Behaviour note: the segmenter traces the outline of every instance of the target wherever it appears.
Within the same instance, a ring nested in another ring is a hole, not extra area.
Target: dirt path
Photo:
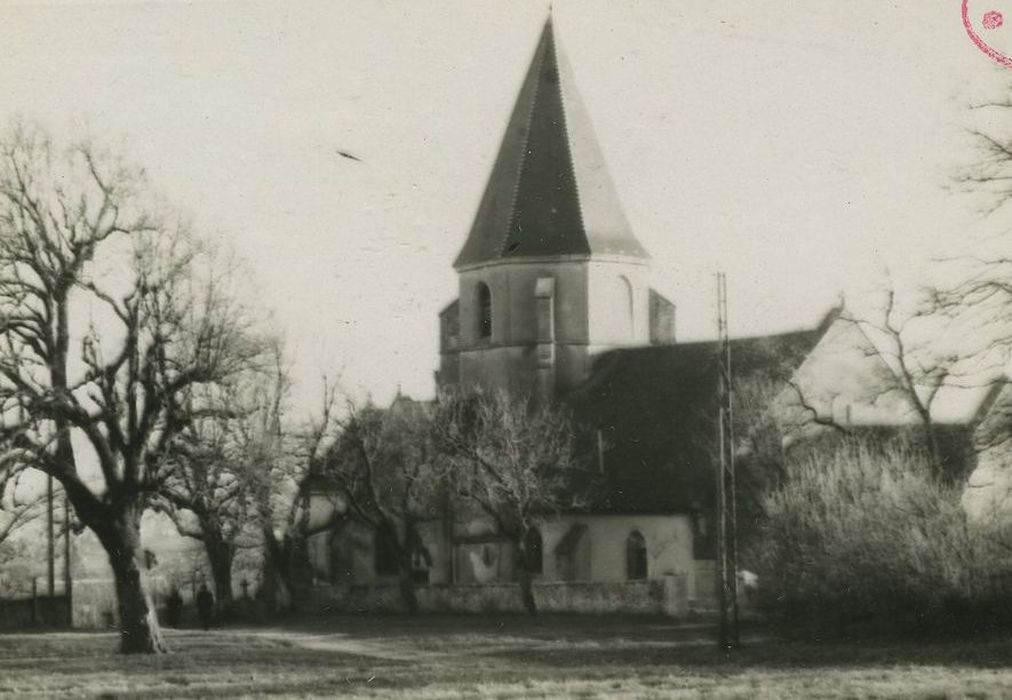
[[[418,661],[445,658],[446,654],[424,651],[385,641],[369,641],[354,637],[346,633],[317,634],[274,629],[276,630],[233,630],[229,634],[240,634],[285,645],[316,651],[324,651],[361,656],[390,661]]]
[[[330,633],[314,633],[276,628],[267,630],[259,629],[234,630],[229,633],[238,633],[282,645],[312,650],[362,656],[381,660],[407,662],[433,662],[466,657],[473,653],[487,653],[515,648],[519,638],[504,639],[502,645],[486,643],[476,650],[433,651],[418,648],[409,644],[379,639],[364,639],[348,632]],[[596,650],[604,648],[637,648],[648,649],[695,648],[712,646],[715,642],[709,634],[694,634],[686,638],[675,640],[655,640],[649,641],[621,639],[569,641],[568,646],[573,649]],[[542,648],[547,651],[557,647],[559,640],[531,638],[522,640],[522,646],[530,652]],[[709,631],[707,626],[686,625],[684,629],[702,632]],[[765,641],[764,637],[754,636],[747,640],[751,643]]]

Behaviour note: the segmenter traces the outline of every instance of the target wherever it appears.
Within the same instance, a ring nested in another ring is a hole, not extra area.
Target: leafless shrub
[[[855,622],[893,628],[906,626],[969,625],[1004,608],[1012,566],[1006,539],[998,529],[970,524],[960,503],[961,488],[936,478],[929,453],[916,443],[899,440],[882,443],[852,438],[840,441],[834,449],[813,450],[789,464],[787,479],[765,497],[765,521],[754,552],[767,606],[784,620],[815,624],[828,634]]]

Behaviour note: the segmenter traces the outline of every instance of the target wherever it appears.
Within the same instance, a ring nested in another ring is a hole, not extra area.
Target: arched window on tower
[[[634,294],[632,285],[628,278],[623,275],[619,275],[619,314],[621,326],[620,332],[625,340],[632,340],[635,333],[634,314]]]
[[[477,288],[478,310],[478,339],[487,339],[491,338],[492,332],[492,298],[491,291],[487,284],[480,281]]]
[[[638,530],[633,530],[626,539],[626,565],[627,579],[632,580],[642,580],[647,578],[648,572],[647,552],[645,540],[642,534]]]

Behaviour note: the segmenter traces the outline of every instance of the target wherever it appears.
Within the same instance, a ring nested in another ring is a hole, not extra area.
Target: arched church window
[[[635,331],[634,324],[634,294],[632,285],[628,278],[623,275],[619,275],[619,282],[620,302],[619,311],[622,322],[622,334],[631,339]]]
[[[479,317],[478,318],[478,337],[484,339],[491,338],[492,332],[492,298],[491,291],[487,284],[480,282],[477,289]]]
[[[642,580],[647,578],[648,571],[647,552],[645,540],[642,534],[639,531],[635,530],[628,535],[626,542],[626,565],[627,579],[632,580]]]
[[[428,583],[430,576],[430,570],[432,566],[432,557],[430,551],[419,538],[414,547],[411,558],[412,566],[412,578],[415,583]]]
[[[532,574],[541,574],[543,571],[543,540],[539,528],[531,528],[528,532],[525,539],[526,570]]]

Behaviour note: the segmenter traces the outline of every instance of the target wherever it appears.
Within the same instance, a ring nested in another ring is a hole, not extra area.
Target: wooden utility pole
[[[718,378],[718,441],[719,457],[716,461],[717,531],[717,554],[716,558],[719,616],[719,644],[722,649],[732,649],[740,643],[739,624],[737,569],[736,499],[733,421],[733,387],[731,367],[731,350],[728,331],[726,274],[717,272]]]
[[[66,622],[68,627],[73,627],[73,600],[72,561],[72,548],[71,543],[72,525],[70,505],[66,493],[64,495],[64,579],[67,621]]]
[[[50,475],[47,479],[47,538],[48,576],[47,580],[48,586],[48,595],[51,597],[55,596],[55,516],[54,491],[54,478]]]

